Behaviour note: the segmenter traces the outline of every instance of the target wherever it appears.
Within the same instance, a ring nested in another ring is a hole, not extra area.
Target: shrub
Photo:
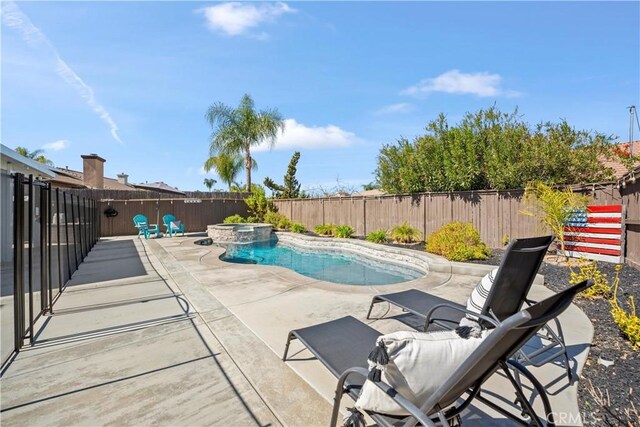
[[[366,236],[366,240],[370,242],[379,243],[385,243],[387,240],[387,230],[383,229],[379,229],[369,233]]]
[[[407,221],[399,225],[392,228],[390,236],[395,242],[402,243],[410,243],[419,241],[421,237],[420,231],[416,228],[409,225]]]
[[[318,225],[314,228],[314,232],[319,235],[329,236],[333,236],[334,235],[334,231],[336,226],[333,224],[321,224],[323,225]]]
[[[246,221],[241,215],[237,214],[235,214],[224,219],[223,223],[245,223]]]
[[[248,216],[245,222],[248,223],[260,223],[263,221],[259,220],[258,219],[258,218],[254,216]]]
[[[336,225],[334,232],[334,236],[340,238],[350,238],[354,232],[354,230],[351,226],[347,225],[338,225],[337,227]]]
[[[584,208],[589,200],[586,196],[576,194],[569,188],[565,190],[556,190],[540,181],[533,181],[528,183],[525,189],[523,200],[531,209],[523,211],[520,213],[537,218],[543,227],[551,229],[561,246],[561,253],[567,258],[565,251],[564,232],[564,225],[571,215],[574,210]]]
[[[264,222],[271,224],[274,228],[283,229],[287,229],[291,226],[291,221],[284,215],[280,213],[273,211],[268,211],[264,216]]]
[[[630,341],[632,346],[636,349],[640,347],[640,317],[637,316],[633,296],[630,296],[628,301],[630,310],[629,313],[619,305],[617,295],[619,284],[619,272],[623,266],[619,265],[616,268],[616,273],[614,278],[613,297],[611,300],[611,313],[614,321],[622,333],[622,335]]]
[[[580,271],[571,271],[571,278],[569,283],[573,285],[581,282],[587,279],[593,279],[595,283],[593,286],[585,290],[582,294],[588,298],[599,298],[603,297],[607,298],[611,297],[611,292],[612,290],[606,275],[599,270],[597,266],[597,261],[591,262],[581,259],[580,260],[578,266]]]
[[[303,224],[297,223],[292,223],[290,227],[290,230],[295,233],[302,233],[306,231],[306,230]]]
[[[431,253],[439,254],[450,260],[457,261],[465,261],[475,259],[487,259],[491,253],[490,249],[481,241],[479,232],[470,222],[453,222],[445,225],[431,235],[427,242],[426,250]]]
[[[502,244],[503,246],[507,246],[510,242],[510,236],[508,234],[504,234],[502,240]]]
[[[244,199],[246,205],[249,213],[255,220],[254,222],[263,222],[265,219],[265,215],[270,211],[276,212],[277,210],[271,199],[266,198],[264,189],[257,185],[253,186],[251,195]]]
[[[278,221],[277,228],[282,229],[288,229],[290,228],[292,224],[290,220],[285,216],[281,216],[283,217]]]

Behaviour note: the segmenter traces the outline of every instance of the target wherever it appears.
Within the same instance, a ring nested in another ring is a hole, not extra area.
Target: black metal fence
[[[35,331],[34,324],[42,316],[53,312],[54,303],[75,271],[99,238],[99,216],[97,203],[93,200],[69,194],[42,182],[18,173],[11,175],[2,173],[1,179],[2,199],[2,232],[0,236],[2,250],[1,293],[0,297],[1,335],[1,360],[3,364],[22,347],[27,339],[33,344]]]

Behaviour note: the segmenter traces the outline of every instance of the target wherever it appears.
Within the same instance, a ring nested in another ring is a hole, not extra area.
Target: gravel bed
[[[640,420],[637,416],[628,424],[625,412],[634,407],[640,411],[640,352],[632,349],[628,341],[623,338],[610,313],[610,303],[604,299],[590,299],[579,297],[573,302],[589,317],[594,326],[594,336],[592,346],[578,385],[578,400],[585,426],[601,426],[640,425]],[[559,291],[566,287],[570,278],[570,268],[555,263],[556,255],[549,255],[539,270],[545,277],[545,285],[552,290]],[[629,296],[633,296],[635,302],[640,302],[640,270],[624,265],[619,273],[620,281],[618,295],[620,303],[627,301]],[[611,282],[615,274],[615,264],[599,262],[598,266]],[[504,250],[493,250],[491,259],[473,262],[487,264],[498,265]],[[609,398],[609,412],[597,402],[593,395],[595,389]],[[613,365],[608,367],[598,362],[601,358],[613,361]]]

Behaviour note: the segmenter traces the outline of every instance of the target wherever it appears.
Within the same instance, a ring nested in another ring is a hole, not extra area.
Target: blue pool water
[[[274,265],[285,267],[307,276],[325,281],[343,284],[358,285],[380,285],[398,283],[422,277],[424,273],[402,266],[379,262],[370,258],[343,252],[335,252],[312,250],[305,250],[281,244],[274,240],[247,244],[228,244],[226,252],[220,256],[221,260],[234,263]]]

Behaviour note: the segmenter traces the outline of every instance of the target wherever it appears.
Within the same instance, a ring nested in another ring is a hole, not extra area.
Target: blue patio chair
[[[166,234],[173,238],[173,234],[180,232],[184,237],[184,225],[181,221],[177,220],[172,214],[168,214],[163,216],[163,222],[166,229]]]
[[[158,224],[149,224],[147,217],[141,214],[136,214],[133,219],[134,225],[138,230],[138,238],[143,235],[147,240],[151,234],[155,234],[158,238],[160,235],[160,230]]]

